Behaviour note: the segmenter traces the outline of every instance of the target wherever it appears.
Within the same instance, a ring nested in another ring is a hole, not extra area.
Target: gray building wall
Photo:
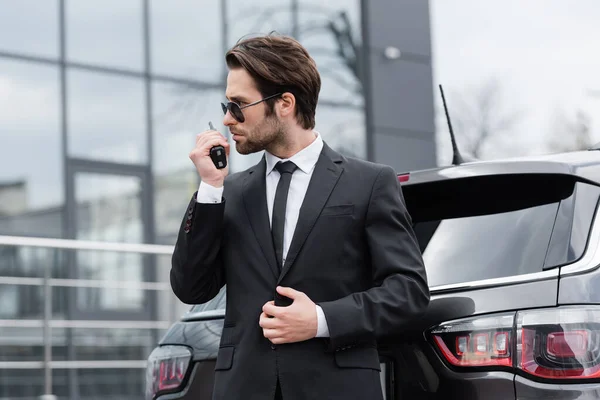
[[[432,168],[436,166],[436,153],[432,77],[429,2],[422,0],[396,0],[374,1],[363,0],[362,5],[364,55],[363,59],[366,96],[367,154],[370,160],[392,166],[398,173],[418,169]]]

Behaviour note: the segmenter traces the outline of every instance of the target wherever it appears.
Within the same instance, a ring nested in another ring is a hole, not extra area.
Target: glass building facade
[[[198,185],[196,173],[187,156],[194,144],[196,134],[206,129],[209,120],[224,133],[219,102],[223,100],[226,75],[224,52],[240,38],[248,34],[275,31],[296,36],[309,50],[317,61],[323,80],[318,113],[317,128],[331,146],[345,153],[361,157],[366,157],[364,101],[356,51],[361,41],[360,1],[336,1],[325,6],[296,1],[260,1],[258,5],[235,0],[162,2],[137,0],[85,2],[51,0],[40,4],[32,0],[6,2],[0,14],[0,90],[2,94],[0,163],[0,234],[10,235],[171,244],[179,226],[181,210],[187,205],[190,189]],[[242,157],[233,151],[231,162],[232,171],[242,170],[258,161],[260,154]],[[128,203],[122,206],[128,221],[123,221],[108,199],[121,199],[128,193]]]
[[[195,143],[195,134],[207,129],[209,120],[223,133],[221,102],[224,98],[226,73],[223,53],[244,35],[274,31],[298,38],[311,51],[323,77],[316,128],[333,148],[349,155],[366,158],[365,109],[357,52],[361,39],[361,1],[334,1],[323,4],[291,0],[262,0],[257,4],[235,0],[115,0],[93,1],[57,0],[10,0],[2,3],[0,14],[0,236],[60,239],[113,243],[173,245],[188,201],[200,181],[188,156]],[[144,391],[144,362],[171,321],[162,303],[171,293],[160,294],[152,284],[168,288],[169,254],[153,255],[131,252],[65,249],[0,244],[0,399],[30,399],[49,391],[61,399],[142,398]],[[45,388],[43,317],[47,306],[51,310],[51,389]],[[261,155],[241,156],[233,150],[230,160],[232,172],[243,170],[258,161]],[[41,282],[46,278],[53,282],[50,296]]]
[[[209,121],[225,133],[219,101],[223,101],[227,71],[223,54],[243,36],[274,31],[296,37],[313,55],[323,79],[315,126],[328,144],[341,153],[391,165],[399,172],[450,164],[450,140],[437,86],[443,83],[459,146],[467,153],[485,159],[559,151],[599,141],[600,89],[600,59],[596,50],[600,4],[595,0],[531,0],[525,4],[518,0],[482,2],[478,0],[334,0],[323,2],[308,0],[103,0],[3,0],[0,5],[0,394],[0,399],[33,399],[47,391],[66,399],[141,399],[144,392],[144,361],[173,319],[186,308],[174,300],[168,286],[169,246],[173,246],[186,205],[200,181],[188,156],[198,133],[206,129]],[[120,251],[110,247],[77,249],[77,242],[163,245],[160,251]],[[74,240],[69,246],[10,245],[10,237]],[[262,155],[241,156],[232,150],[230,162],[232,172],[243,170],[257,162]],[[45,358],[43,317],[51,315],[51,366],[41,363]],[[50,373],[51,388],[44,387]]]

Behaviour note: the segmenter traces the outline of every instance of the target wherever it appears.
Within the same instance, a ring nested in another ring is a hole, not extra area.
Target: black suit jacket
[[[377,338],[399,332],[425,311],[429,301],[429,293],[424,265],[396,175],[392,168],[342,156],[325,144],[312,176],[283,269],[279,274],[271,237],[266,199],[265,158],[248,170],[226,177],[222,204],[198,204],[194,194],[184,218],[172,258],[171,283],[174,292],[181,301],[191,304],[203,303],[213,298],[223,285],[227,284],[226,317],[216,364],[214,399],[273,399],[278,378],[284,399],[381,399],[379,375],[380,366],[376,344]],[[272,345],[263,335],[259,320],[263,304],[274,299],[277,305],[286,305],[290,302],[276,293],[276,285],[288,286],[303,292],[324,310],[331,338],[317,338],[293,344]]]

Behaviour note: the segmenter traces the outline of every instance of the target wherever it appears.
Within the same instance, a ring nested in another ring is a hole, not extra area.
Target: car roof
[[[580,180],[600,186],[600,152],[592,150],[524,157],[487,161],[478,161],[468,162],[458,165],[445,166],[437,168],[411,171],[400,175],[410,174],[408,181],[402,182],[402,186],[443,180],[493,175],[526,174],[563,174],[574,176]]]

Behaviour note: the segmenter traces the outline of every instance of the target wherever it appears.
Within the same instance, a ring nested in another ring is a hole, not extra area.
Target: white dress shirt
[[[298,167],[294,172],[291,179],[286,207],[282,265],[284,264],[293,236],[299,216],[300,208],[303,202],[314,169],[323,147],[323,142],[319,133],[315,131],[316,138],[311,144],[288,159],[281,159],[265,151],[266,165],[266,192],[269,220],[272,224],[272,210],[277,186],[280,176],[279,172],[274,168],[278,161],[292,161]],[[198,203],[220,203],[222,199],[223,187],[216,188],[201,181],[198,191],[197,198]],[[326,320],[321,307],[316,304],[317,318],[317,337],[329,337],[329,332]]]

